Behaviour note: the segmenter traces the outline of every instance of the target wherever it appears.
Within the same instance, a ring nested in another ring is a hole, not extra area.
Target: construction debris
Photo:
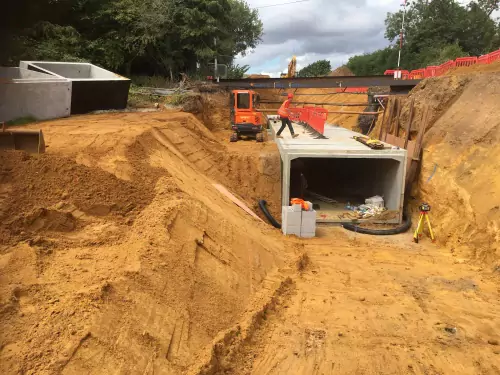
[[[384,206],[381,207],[379,203],[371,204],[365,204],[357,206],[352,206],[349,202],[346,206],[346,210],[347,209],[354,212],[356,218],[360,219],[364,219],[373,218],[379,216],[387,210]]]

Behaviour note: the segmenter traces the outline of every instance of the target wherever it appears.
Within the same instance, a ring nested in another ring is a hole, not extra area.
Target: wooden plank
[[[393,145],[407,150],[407,163],[406,167],[407,177],[411,166],[411,165],[416,146],[416,142],[414,141],[409,141],[405,148],[405,144],[406,140],[404,138],[393,136],[395,135],[389,134],[387,137],[386,143]]]
[[[397,115],[398,109],[400,105],[400,101],[399,98],[395,98],[394,109],[393,113],[393,117],[391,121],[391,125],[389,131],[390,134],[395,134],[395,120]]]
[[[388,121],[386,126],[385,133],[384,142],[387,138],[387,136],[390,132],[393,118],[394,114],[394,110],[396,103],[397,98],[393,99],[395,100],[392,100],[392,104],[389,113]],[[391,97],[390,100],[392,99]]]
[[[386,118],[387,107],[388,107],[390,100],[390,98],[389,97],[388,103],[384,109],[383,116],[383,118],[380,130],[378,139],[381,140],[382,140],[382,137],[385,126]]]
[[[405,144],[404,147],[406,149],[408,144],[411,132],[411,128],[413,120],[414,112],[414,104],[415,100],[416,99],[412,98],[410,105],[408,124],[406,130]]]
[[[423,110],[420,124],[419,131],[413,152],[410,154],[408,154],[411,161],[409,169],[406,176],[406,189],[405,194],[408,195],[411,193],[411,188],[416,176],[417,171],[419,165],[421,161],[423,139],[425,132],[429,119],[429,109],[426,105]]]
[[[396,137],[399,137],[400,123],[400,119],[402,108],[401,102],[398,98],[398,107],[397,111],[396,124],[395,133]]]
[[[420,159],[420,152],[422,147],[423,141],[423,137],[424,137],[427,126],[430,120],[429,109],[430,108],[426,105],[423,112],[422,116],[422,120],[420,125],[419,132],[417,137],[416,146],[416,150],[419,154],[413,157],[416,158]]]
[[[223,186],[219,184],[213,184],[214,187],[225,196],[228,198],[235,204],[242,209],[247,213],[258,220],[263,222],[263,220],[256,215],[247,205],[237,198]]]

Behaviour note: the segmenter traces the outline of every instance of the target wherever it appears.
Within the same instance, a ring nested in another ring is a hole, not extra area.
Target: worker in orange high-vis
[[[290,112],[289,108],[291,103],[293,99],[293,94],[289,92],[287,100],[282,104],[278,111],[278,115],[279,115],[282,122],[282,125],[276,135],[278,139],[279,138],[282,138],[281,134],[284,130],[287,125],[293,138],[299,137],[298,136],[298,134],[295,134],[294,131],[292,124],[289,118],[290,114]]]

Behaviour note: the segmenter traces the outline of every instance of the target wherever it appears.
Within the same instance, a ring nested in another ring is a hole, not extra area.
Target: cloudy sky
[[[315,61],[322,59],[330,60],[333,68],[345,64],[350,56],[366,52],[370,52],[388,45],[388,41],[384,39],[384,22],[387,12],[397,12],[400,8],[403,0],[310,0],[306,2],[279,6],[265,7],[271,5],[291,2],[295,0],[246,0],[251,7],[258,8],[261,19],[264,25],[264,31],[263,42],[252,52],[238,59],[237,63],[241,65],[247,64],[251,66],[250,73],[278,75],[282,71],[286,71],[288,62],[293,55],[297,56],[299,69]]]

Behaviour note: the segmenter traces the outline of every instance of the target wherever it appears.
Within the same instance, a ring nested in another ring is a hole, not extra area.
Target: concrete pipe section
[[[344,223],[370,221],[377,223],[401,224],[402,219],[407,155],[407,151],[387,144],[384,150],[374,150],[352,138],[361,134],[339,127],[325,125],[324,135],[327,139],[319,139],[303,130],[302,125],[294,124],[295,131],[300,136],[294,140],[286,129],[282,134],[283,138],[276,139],[281,157],[282,187],[282,207],[290,206],[290,198],[302,198],[312,202],[317,215],[317,223]],[[363,205],[367,199],[374,196],[383,197],[386,211],[374,219],[355,219],[351,208]],[[271,121],[271,132],[275,135],[281,124]]]
[[[124,77],[91,64],[86,63],[51,62],[39,61],[20,61],[20,67],[35,72],[39,72],[70,81],[72,86],[71,91],[71,114],[81,114],[99,110],[114,110],[125,109],[127,105],[130,80]]]

